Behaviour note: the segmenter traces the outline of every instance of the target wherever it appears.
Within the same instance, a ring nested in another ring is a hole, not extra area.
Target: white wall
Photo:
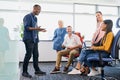
[[[56,55],[57,55],[55,50],[52,49],[53,42],[41,42],[43,41],[39,42],[39,49],[38,47],[39,51],[39,61],[56,61]],[[19,56],[19,61],[22,62],[24,58],[25,52],[25,47],[23,42],[21,41],[18,42],[19,48],[18,46],[19,52],[18,50]],[[65,58],[62,59],[65,60]],[[31,59],[32,61],[32,58]]]

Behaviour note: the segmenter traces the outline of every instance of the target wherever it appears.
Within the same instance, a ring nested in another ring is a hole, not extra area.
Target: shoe
[[[94,76],[99,74],[99,72],[94,70],[91,70],[89,74],[87,75],[90,76]]]
[[[60,65],[60,69],[62,67],[61,63]]]
[[[39,71],[35,71],[35,74],[38,75],[45,75],[46,73],[47,72]]]
[[[86,77],[88,73],[89,75],[90,71],[89,67],[82,67],[80,70],[82,74],[80,75],[85,75]]]
[[[72,68],[72,71],[67,74],[82,74],[79,69],[78,71],[75,67],[73,70]]]
[[[58,68],[57,70],[56,66],[53,71],[50,73],[53,74],[60,73],[60,69]]]
[[[98,71],[100,75],[101,73],[101,67],[98,67]]]
[[[68,67],[64,67],[63,73],[67,73],[69,68]]]
[[[32,77],[29,73],[25,72],[24,73],[23,71],[22,76],[30,78],[32,78]]]

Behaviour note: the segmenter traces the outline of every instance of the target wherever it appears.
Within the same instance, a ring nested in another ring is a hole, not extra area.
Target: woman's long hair
[[[106,24],[106,32],[100,43],[101,46],[102,44],[102,42],[105,41],[106,37],[107,34],[112,31],[113,24],[112,20],[108,19],[106,20],[104,20],[103,23]]]
[[[113,24],[112,20],[108,19],[103,21],[104,23],[105,25],[106,23],[106,34],[107,34],[112,31]]]

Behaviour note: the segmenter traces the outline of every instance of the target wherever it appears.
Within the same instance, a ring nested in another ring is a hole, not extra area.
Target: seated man
[[[72,33],[72,27],[70,26],[68,26],[66,30],[68,34],[66,34],[64,41],[62,45],[62,47],[66,48],[65,49],[60,51],[58,51],[56,64],[54,70],[50,73],[53,74],[51,73],[56,73],[60,72],[60,64],[62,56],[68,55],[69,53],[69,58],[67,63],[66,66],[65,66],[63,71],[66,72],[67,72],[70,65],[73,59],[74,55],[79,53],[79,48],[83,47],[82,46],[82,44],[79,37],[76,35]]]

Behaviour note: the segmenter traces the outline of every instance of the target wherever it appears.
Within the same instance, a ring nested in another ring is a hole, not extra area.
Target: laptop
[[[83,49],[87,50],[91,50],[91,45],[92,45],[91,41],[85,41],[83,44]]]

